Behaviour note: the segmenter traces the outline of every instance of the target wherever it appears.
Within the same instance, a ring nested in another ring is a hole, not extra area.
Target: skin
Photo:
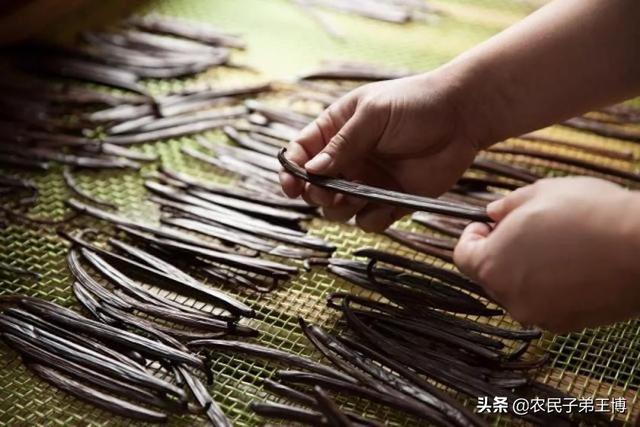
[[[286,157],[313,173],[342,177],[354,181],[427,196],[438,196],[451,187],[469,166],[478,151],[508,137],[516,136],[640,94],[640,3],[636,0],[555,0],[517,24],[432,72],[403,79],[365,85],[341,98],[301,132],[289,145]],[[640,266],[631,256],[640,244],[640,195],[599,179],[564,178],[543,181],[515,192],[489,207],[489,214],[497,223],[494,231],[479,223],[467,227],[455,250],[455,262],[462,271],[479,282],[522,323],[539,325],[555,331],[565,331],[614,322],[640,313]],[[335,194],[304,183],[282,171],[281,182],[285,193],[322,207],[327,218],[344,221],[355,215],[358,225],[367,231],[381,231],[408,212]]]

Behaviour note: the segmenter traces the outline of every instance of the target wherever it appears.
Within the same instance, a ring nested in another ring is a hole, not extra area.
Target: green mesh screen
[[[248,50],[235,55],[235,59],[261,70],[263,75],[237,70],[214,70],[187,81],[148,82],[158,93],[179,89],[182,85],[203,82],[220,87],[269,78],[289,78],[315,67],[322,58],[360,60],[420,70],[431,69],[490,36],[532,10],[525,0],[448,0],[432,1],[445,12],[434,22],[397,26],[339,14],[325,13],[345,32],[345,41],[334,40],[321,30],[313,20],[288,0],[168,0],[143,3],[141,12],[155,12],[209,22],[229,31],[243,33],[248,41]],[[637,394],[640,384],[640,322],[631,322],[564,336],[544,335],[533,351],[547,350],[553,355],[550,364],[539,372],[538,378],[575,396],[626,397],[635,417],[640,409]],[[258,296],[235,289],[224,288],[258,309],[258,318],[250,323],[262,332],[260,343],[296,353],[318,357],[297,328],[297,315],[328,328],[335,328],[338,316],[326,308],[324,299],[331,291],[358,289],[316,268],[282,285],[272,294]],[[132,422],[99,410],[52,388],[26,371],[14,352],[0,344],[0,425],[118,425]],[[75,306],[65,262],[66,246],[51,227],[12,225],[0,230],[0,262],[13,266],[32,269],[42,274],[41,280],[8,275],[0,276],[0,294],[24,293],[50,299],[65,305]],[[253,414],[247,405],[253,400],[278,399],[262,389],[261,380],[276,371],[273,365],[240,356],[214,355],[215,384],[209,390],[236,425],[258,425],[267,421]],[[130,217],[153,218],[157,213],[152,203],[145,201],[146,192],[142,184],[144,174],[153,171],[156,166],[151,164],[139,172],[77,172],[81,187],[97,197],[114,202]],[[385,249],[434,263],[443,262],[414,253],[382,237],[364,233],[353,227],[314,220],[310,231],[339,246],[336,256],[348,257],[353,249],[366,245]],[[30,215],[60,218],[69,213],[63,202],[70,194],[64,184],[59,168],[44,174],[29,175],[39,186],[41,199]],[[191,138],[183,138],[140,146],[141,151],[159,154],[161,163],[175,169],[216,180],[225,180],[204,164],[179,154],[180,145],[196,145]],[[67,37],[81,24],[119,15],[132,8],[132,2],[113,2],[107,7],[96,2],[55,27],[55,37]],[[416,421],[382,407],[362,401],[340,398],[345,406],[385,419],[392,425],[417,425]],[[632,149],[640,156],[640,147],[563,129],[549,130],[594,146],[614,144]],[[204,418],[172,417],[170,422],[177,425],[205,424]],[[74,226],[104,226],[90,219],[82,218],[74,222]],[[224,142],[223,134],[211,132],[209,137]],[[630,410],[619,419],[632,420]],[[538,162],[536,167],[545,172],[545,162]],[[511,319],[503,318],[495,321],[507,325]]]

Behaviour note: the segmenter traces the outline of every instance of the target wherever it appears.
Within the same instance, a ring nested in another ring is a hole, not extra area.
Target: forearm
[[[626,99],[640,93],[640,0],[556,0],[510,28],[457,58],[437,71],[459,80],[458,88],[461,101],[461,113],[465,118],[469,134],[482,148],[508,137],[514,136],[561,121],[594,108]]]

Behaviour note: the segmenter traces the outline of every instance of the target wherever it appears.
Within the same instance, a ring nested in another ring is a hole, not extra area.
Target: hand
[[[332,105],[319,117],[302,131],[299,137],[289,144],[286,155],[289,160],[305,168],[310,173],[339,177],[380,187],[427,196],[437,196],[449,189],[471,163],[477,151],[475,141],[469,136],[468,127],[460,114],[458,86],[461,80],[438,71],[428,74],[366,85],[351,92]],[[333,220],[345,221],[357,214],[357,224],[367,231],[381,231],[408,212],[397,208],[377,205],[341,195],[305,183],[282,171],[280,179],[285,193],[291,197],[303,196],[310,204],[322,206],[326,217]]]
[[[495,230],[490,231],[487,225],[475,223],[468,226],[455,247],[454,261],[463,272],[483,285],[488,293],[506,308],[513,318],[525,324],[533,324],[557,332],[566,332],[582,328],[608,324],[640,314],[640,266],[637,261],[640,245],[640,196],[609,182],[592,178],[561,178],[542,180],[533,185],[521,188],[488,206],[488,213],[497,223]]]

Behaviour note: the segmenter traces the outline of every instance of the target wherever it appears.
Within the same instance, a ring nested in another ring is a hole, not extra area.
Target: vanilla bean
[[[227,156],[224,160],[216,157],[211,156],[189,147],[181,147],[181,152],[189,157],[193,158],[236,175],[246,178],[259,178],[274,184],[278,184],[278,174],[263,169],[246,162],[241,161]]]
[[[249,100],[244,103],[251,111],[257,112],[265,116],[271,121],[284,124],[294,129],[302,129],[313,120],[313,116],[301,113],[291,111],[272,106],[256,100]]]
[[[135,27],[149,32],[173,35],[180,38],[198,41],[207,45],[222,46],[241,49],[245,47],[244,41],[238,36],[222,32],[206,24],[158,15],[149,15],[142,17],[133,17],[128,19],[127,23]]]
[[[154,199],[164,207],[168,207],[206,221],[215,223],[242,231],[294,245],[310,248],[322,252],[333,252],[334,248],[321,239],[291,228],[281,226],[212,204],[203,200],[179,193],[173,192],[154,184],[153,189],[182,203],[161,199]]]
[[[388,229],[383,233],[395,241],[418,251],[437,258],[449,263],[453,263],[453,248],[443,248],[433,244],[426,240],[419,240],[409,237],[413,234],[410,234],[401,230],[393,229]]]
[[[179,398],[184,398],[184,392],[180,389],[165,381],[123,363],[110,358],[73,342],[50,333],[43,329],[5,315],[0,315],[0,324],[4,334],[11,334],[47,350],[63,358],[93,369],[115,378],[120,378],[132,384],[137,385],[173,395]]]
[[[313,408],[317,405],[316,399],[308,394],[286,385],[267,378],[263,383],[265,389],[278,394],[292,401],[302,403]],[[383,425],[376,421],[365,418],[360,414],[345,410],[344,412],[351,420],[359,425],[373,427],[380,427]]]
[[[188,187],[192,187],[209,192],[244,200],[255,202],[259,202],[266,205],[303,211],[312,211],[316,209],[300,199],[292,199],[274,194],[266,194],[236,186],[226,185],[222,185],[200,179],[190,175],[160,166],[161,173],[172,179],[180,182],[184,184]]]
[[[119,215],[107,212],[92,206],[87,205],[75,199],[69,199],[65,202],[76,211],[80,213],[87,214],[110,223],[130,229],[138,230],[160,236],[196,245],[223,252],[229,250],[223,246],[214,244],[194,237],[194,236],[181,232],[177,230],[164,227],[156,227],[133,221]]]
[[[281,221],[288,221],[295,222],[310,219],[308,215],[295,211],[281,208],[270,207],[256,202],[245,201],[235,198],[228,197],[198,190],[187,190],[188,194],[192,195],[211,203],[222,206],[255,216],[265,217]]]
[[[93,339],[87,337],[83,335],[75,334],[71,331],[58,326],[21,309],[12,307],[5,310],[5,314],[29,323],[54,334],[59,337],[94,351],[142,372],[146,372],[145,367],[127,356]]]
[[[223,144],[214,144],[201,137],[197,139],[199,144],[213,152],[219,157],[223,157],[225,156],[234,158],[272,172],[279,172],[281,168],[279,163],[275,157],[280,147],[276,148],[276,153],[272,155],[270,154],[263,154],[260,150],[256,150]]]
[[[633,152],[629,150],[613,149],[598,147],[576,143],[555,137],[539,135],[535,133],[529,133],[516,137],[526,141],[546,144],[561,147],[568,148],[618,160],[633,161],[635,157]]]
[[[130,29],[123,29],[116,32],[90,32],[82,34],[83,38],[92,43],[98,42],[105,43],[137,49],[142,49],[157,53],[172,52],[188,54],[193,54],[198,53],[203,54],[215,51],[214,47],[195,41]]]
[[[277,349],[265,347],[260,345],[238,341],[224,340],[196,340],[188,343],[188,346],[193,347],[212,349],[219,351],[231,351],[235,353],[243,353],[275,361],[287,365],[294,366],[314,372],[350,382],[354,382],[353,378],[331,367],[291,353]]]
[[[66,154],[55,150],[43,148],[32,148],[24,152],[39,159],[58,162],[67,165],[83,168],[102,169],[102,168],[129,169],[139,170],[141,164],[127,159],[107,156],[95,157],[82,156],[73,154]]]
[[[392,71],[378,70],[334,68],[325,67],[302,75],[297,79],[304,80],[347,80],[370,81],[378,81],[395,79],[409,76],[410,73],[403,71]]]
[[[575,117],[562,123],[562,125],[588,132],[605,137],[619,139],[634,142],[640,142],[640,131],[635,129],[613,126],[598,122],[582,117]]]
[[[148,409],[109,395],[71,379],[61,374],[56,370],[36,364],[28,364],[28,367],[40,377],[46,381],[74,396],[101,408],[122,416],[148,422],[163,423],[167,421],[167,417],[164,413]]]
[[[189,325],[198,327],[211,328],[218,330],[227,328],[227,323],[210,315],[195,309],[190,309],[182,304],[176,302],[151,292],[136,283],[123,273],[117,270],[98,255],[83,248],[82,250],[83,254],[92,264],[95,268],[103,274],[114,284],[121,288],[130,295],[138,300],[133,300],[130,298],[121,298],[130,306],[153,315],[181,323],[187,322]],[[182,276],[174,278],[175,280],[187,282],[195,285],[198,283],[195,279],[189,280]]]
[[[193,355],[180,351],[138,335],[95,321],[85,318],[68,309],[66,309],[44,301],[39,301],[23,299],[21,302],[26,309],[53,322],[73,328],[104,340],[119,344],[139,351],[145,354],[157,357],[165,358],[198,367],[202,367],[202,361]]]
[[[248,150],[266,155],[271,157],[275,157],[280,149],[280,148],[254,140],[245,134],[238,133],[238,130],[230,126],[225,126],[223,130],[226,136],[240,146]]]
[[[533,183],[542,177],[536,175],[528,170],[514,165],[510,165],[506,163],[488,159],[483,157],[476,157],[473,162],[471,168],[517,180],[527,183]]]
[[[313,426],[322,427],[334,424],[328,424],[322,414],[318,412],[277,403],[267,402],[254,402],[256,401],[250,403],[250,408],[259,415],[264,417],[277,418]]]
[[[109,202],[104,201],[97,198],[87,193],[79,187],[72,173],[70,168],[68,166],[63,169],[63,177],[66,184],[70,189],[80,197],[90,201],[98,205],[113,209],[117,209],[117,206]]]
[[[428,420],[442,426],[449,425],[444,416],[428,407],[416,401],[407,399],[393,394],[387,394],[376,391],[366,387],[319,374],[289,370],[279,370],[276,375],[282,381],[288,383],[297,383],[313,385],[318,385],[342,393],[346,393],[374,401]]]
[[[546,160],[564,164],[595,172],[630,180],[637,183],[640,182],[640,174],[630,171],[607,166],[581,159],[555,153],[550,153],[537,150],[518,147],[493,147],[489,149],[491,152],[523,156]]]
[[[156,130],[132,134],[108,136],[104,138],[104,142],[117,145],[132,145],[166,139],[176,138],[184,136],[203,132],[222,127],[229,124],[229,119],[223,118],[214,118],[200,121]]]
[[[206,414],[214,427],[232,427],[231,421],[227,418],[218,405],[211,397],[206,389],[200,380],[189,372],[184,366],[178,366],[178,370],[181,374],[195,398],[205,411]]]
[[[414,210],[424,211],[448,215],[456,217],[486,222],[491,221],[485,210],[474,207],[444,202],[436,199],[421,197],[378,188],[334,178],[309,175],[305,170],[288,160],[283,154],[287,151],[283,148],[278,155],[279,160],[287,172],[303,180],[318,186],[368,200],[397,206]]]
[[[154,102],[153,98],[144,87],[137,82],[137,76],[133,73],[118,68],[100,64],[90,61],[75,58],[71,58],[56,54],[38,57],[32,65],[39,72],[43,72],[57,76],[84,80],[130,91],[144,96],[150,103]]]
[[[418,376],[405,366],[367,346],[347,337],[341,336],[336,339],[361,354],[356,360],[363,360],[358,366],[364,366],[380,378],[392,385],[399,386],[399,390],[416,398],[437,409],[449,417],[451,421],[459,425],[482,426],[486,424],[456,400],[427,381]],[[379,362],[383,366],[397,373],[400,377],[391,376],[389,372],[374,365],[370,362],[366,363],[362,356]]]
[[[88,383],[110,391],[116,394],[138,402],[162,408],[166,408],[170,401],[161,397],[146,389],[126,382],[119,379],[112,378],[87,367],[58,356],[54,353],[11,334],[3,334],[3,338],[8,341],[13,349],[19,351],[22,355],[30,360],[34,360],[38,363],[59,370],[70,376]]]
[[[173,115],[159,119],[152,116],[147,116],[119,123],[107,129],[107,134],[111,135],[147,132],[187,125],[211,120],[222,119],[230,119],[238,117],[246,113],[247,108],[240,106],[228,109],[199,111],[194,113],[181,115]]]

